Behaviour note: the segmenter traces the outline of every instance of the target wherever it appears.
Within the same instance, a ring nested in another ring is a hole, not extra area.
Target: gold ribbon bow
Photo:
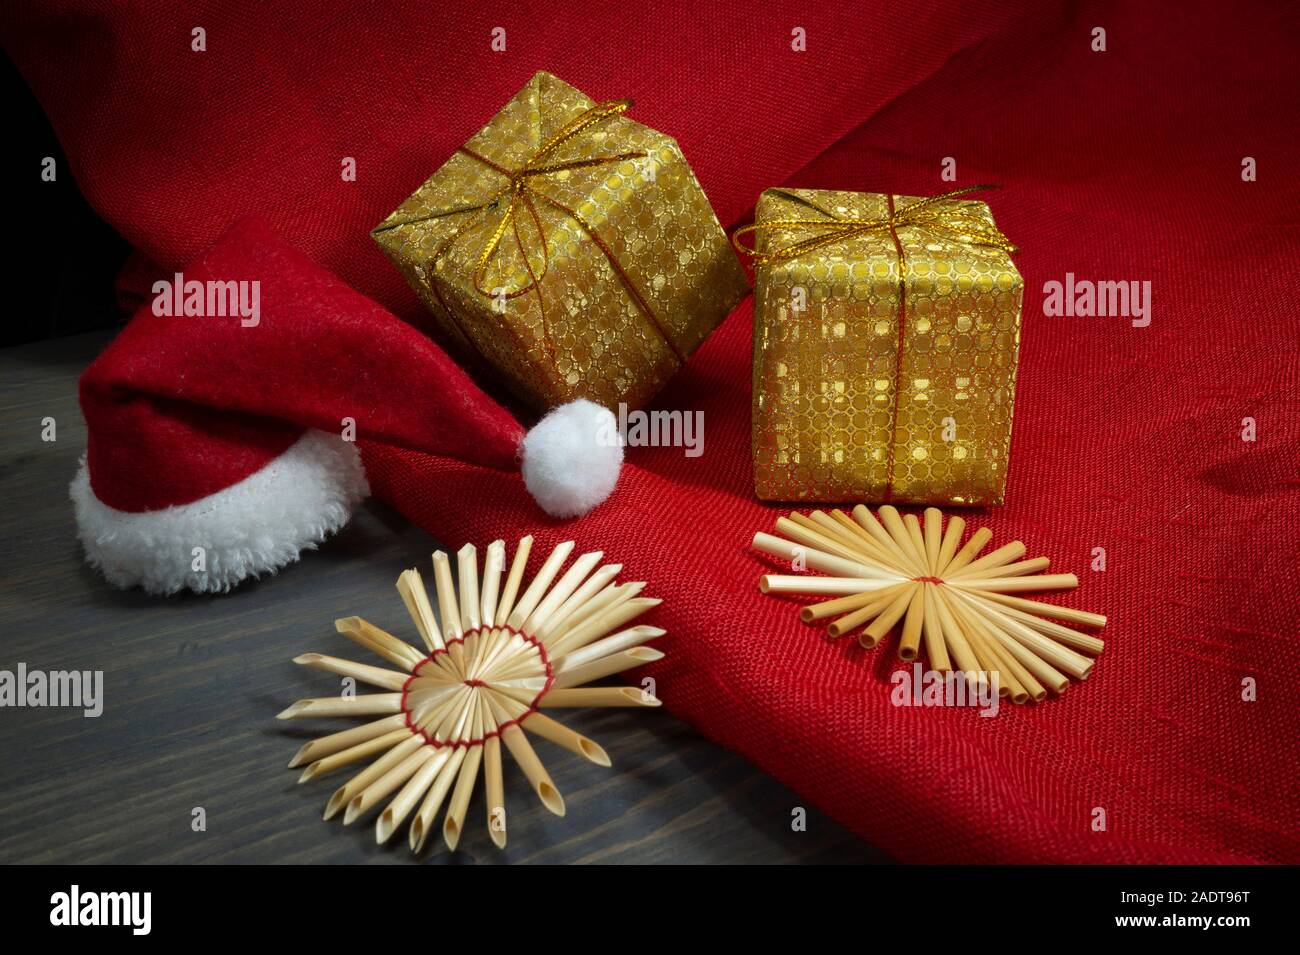
[[[597,104],[579,114],[555,131],[519,169],[509,169],[463,145],[459,151],[507,178],[501,189],[482,202],[390,224],[389,228],[459,214],[471,214],[436,249],[430,261],[437,263],[455,242],[487,214],[505,206],[500,220],[478,256],[472,277],[473,288],[484,297],[512,299],[535,291],[543,327],[543,339],[554,365],[556,355],[539,283],[549,270],[549,250],[536,203],[541,201],[578,223],[604,255],[638,307],[649,318],[680,363],[686,358],[596,230],[575,210],[535,188],[537,179],[562,172],[607,165],[648,156],[643,150],[564,161],[552,161],[553,154],[565,144],[608,118],[620,115],[632,106],[632,100],[622,99]],[[483,286],[486,276],[508,233],[512,234],[530,280],[526,285],[511,291]],[[528,245],[519,224],[523,214],[531,218],[540,247],[540,266],[535,269]],[[432,291],[471,347],[474,343],[437,289],[436,284],[430,283]]]
[[[840,217],[795,194],[781,191],[781,195],[824,214],[824,219],[780,219],[746,225],[732,234],[733,246],[759,264],[790,260],[821,247],[840,243],[861,235],[877,232],[889,233],[898,245],[896,229],[909,226],[917,227],[963,245],[993,247],[1012,254],[1018,249],[993,224],[961,207],[944,206],[952,199],[974,192],[997,188],[991,185],[977,185],[921,199],[905,207],[895,209],[892,197],[889,197],[890,212],[886,217],[869,219]],[[797,241],[780,249],[761,251],[740,241],[740,236],[776,231],[819,231],[825,233]]]

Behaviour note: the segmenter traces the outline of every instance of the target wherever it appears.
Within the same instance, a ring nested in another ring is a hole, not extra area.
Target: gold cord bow
[[[560,162],[549,161],[558,148],[606,119],[620,115],[633,105],[630,99],[601,102],[580,113],[553,133],[519,169],[509,169],[463,145],[459,151],[507,178],[506,183],[487,200],[389,224],[386,229],[458,214],[470,214],[435,250],[430,262],[437,263],[456,241],[487,214],[506,204],[500,221],[478,255],[472,278],[474,289],[484,297],[512,299],[535,291],[543,327],[543,340],[554,365],[556,355],[539,283],[549,270],[549,250],[536,203],[538,199],[579,224],[604,255],[640,310],[648,317],[678,361],[684,364],[685,356],[595,229],[575,210],[538,190],[532,184],[540,177],[573,170],[603,166],[648,156],[641,150]],[[484,287],[484,281],[507,233],[512,233],[529,278],[528,284],[512,291]],[[536,268],[518,221],[524,213],[532,219],[540,247],[540,268]],[[464,338],[474,348],[474,342],[431,281],[431,289]]]
[[[579,221],[586,228],[586,224],[569,209],[534,189],[532,183],[535,178],[561,172],[610,164],[645,157],[643,150],[555,163],[545,162],[562,145],[609,117],[620,115],[633,105],[630,100],[614,100],[595,105],[561,127],[517,170],[510,170],[465,147],[461,147],[460,151],[507,177],[508,181],[498,192],[476,208],[482,210],[496,209],[503,198],[508,198],[504,213],[491,237],[480,252],[473,276],[473,285],[480,294],[490,297],[500,294],[497,290],[484,288],[482,283],[507,231],[512,231],[530,277],[530,283],[503,296],[508,299],[523,295],[535,288],[549,269],[549,252],[534,199],[540,199]],[[541,269],[535,273],[518,224],[521,208],[527,211],[534,223],[541,245]],[[446,246],[462,231],[463,226]]]
[[[950,200],[973,192],[996,188],[990,185],[977,185],[922,199],[902,208],[895,208],[890,202],[890,213],[887,217],[868,219],[839,217],[795,194],[781,191],[782,195],[823,214],[825,219],[778,219],[743,226],[732,234],[732,243],[737,250],[751,257],[757,265],[793,259],[813,250],[874,232],[885,232],[895,236],[898,228],[909,226],[917,227],[963,245],[993,247],[1010,254],[1018,250],[1004,234],[988,221],[959,207],[943,206]],[[776,231],[822,231],[826,233],[797,241],[780,249],[761,251],[740,241],[740,236]]]

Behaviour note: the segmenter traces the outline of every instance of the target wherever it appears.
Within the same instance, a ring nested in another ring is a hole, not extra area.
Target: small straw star
[[[826,633],[835,639],[857,629],[859,643],[870,650],[901,622],[898,656],[902,661],[916,661],[922,645],[930,667],[938,671],[961,670],[969,683],[986,682],[996,677],[999,693],[1016,703],[1044,700],[1048,692],[1063,693],[1071,679],[1086,679],[1104,646],[1103,641],[1057,621],[1100,630],[1106,624],[1105,616],[1020,597],[1020,593],[1072,589],[1079,585],[1075,574],[1043,574],[1050,562],[1047,556],[1024,560],[1025,545],[1017,540],[979,557],[993,534],[981,527],[962,545],[966,521],[957,515],[947,520],[937,508],[926,508],[923,522],[888,505],[879,508],[879,519],[860,504],[849,515],[840,510],[793,513],[776,521],[775,534],[757,533],[752,541],[754,549],[783,560],[802,561],[802,565],[828,576],[764,575],[758,584],[763,593],[832,597],[800,608],[800,619],[809,624],[832,617]]]

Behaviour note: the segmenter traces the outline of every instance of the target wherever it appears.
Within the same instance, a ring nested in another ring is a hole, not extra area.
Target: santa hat
[[[623,457],[611,411],[582,399],[554,410],[528,433],[425,336],[318,267],[255,220],[239,223],[144,306],[81,378],[80,397],[88,428],[88,450],[71,488],[78,529],[88,559],[117,587],[141,586],[152,593],[225,591],[248,577],[276,571],[342,527],[369,489],[355,439],[385,443],[501,470],[522,470],[522,483],[549,514],[569,518],[589,511],[612,493]]]

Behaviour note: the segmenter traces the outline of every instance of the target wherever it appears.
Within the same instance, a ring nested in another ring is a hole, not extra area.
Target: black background
[[[45,869],[9,896],[6,927],[16,934],[45,929],[74,943],[202,940],[204,949],[290,938],[297,949],[356,941],[360,952],[410,943],[443,951],[567,945],[663,948],[715,938],[729,949],[775,943],[771,932],[784,930],[805,945],[817,938],[856,950],[899,940],[898,951],[1067,948],[1099,936],[1185,945],[1196,940],[1230,952],[1243,942],[1259,942],[1261,930],[1275,940],[1290,927],[1294,870],[1280,867],[919,867],[856,868],[850,884],[830,893],[789,870],[767,870],[761,880],[734,875],[715,891],[686,890],[661,881],[593,891],[580,884],[591,876],[572,872],[502,894],[498,880],[479,885],[469,869],[426,871],[314,868],[262,870],[232,883],[228,873],[201,866],[160,871],[141,868]],[[53,928],[49,923],[51,893],[66,892],[75,881],[82,891],[151,890],[152,934],[135,938],[127,927]],[[1120,892],[1249,890],[1246,903],[1164,906],[1120,903]],[[1248,915],[1249,927],[1116,927],[1116,915]]]
[[[7,219],[4,224],[8,308],[0,326],[0,347],[69,335],[122,323],[125,319],[115,300],[115,279],[130,251],[130,246],[95,214],[81,194],[52,127],[30,89],[7,55],[0,54],[0,97],[8,123],[10,147],[0,151],[4,182],[8,185]],[[55,182],[42,181],[42,161],[48,155],[56,158],[57,174]]]

